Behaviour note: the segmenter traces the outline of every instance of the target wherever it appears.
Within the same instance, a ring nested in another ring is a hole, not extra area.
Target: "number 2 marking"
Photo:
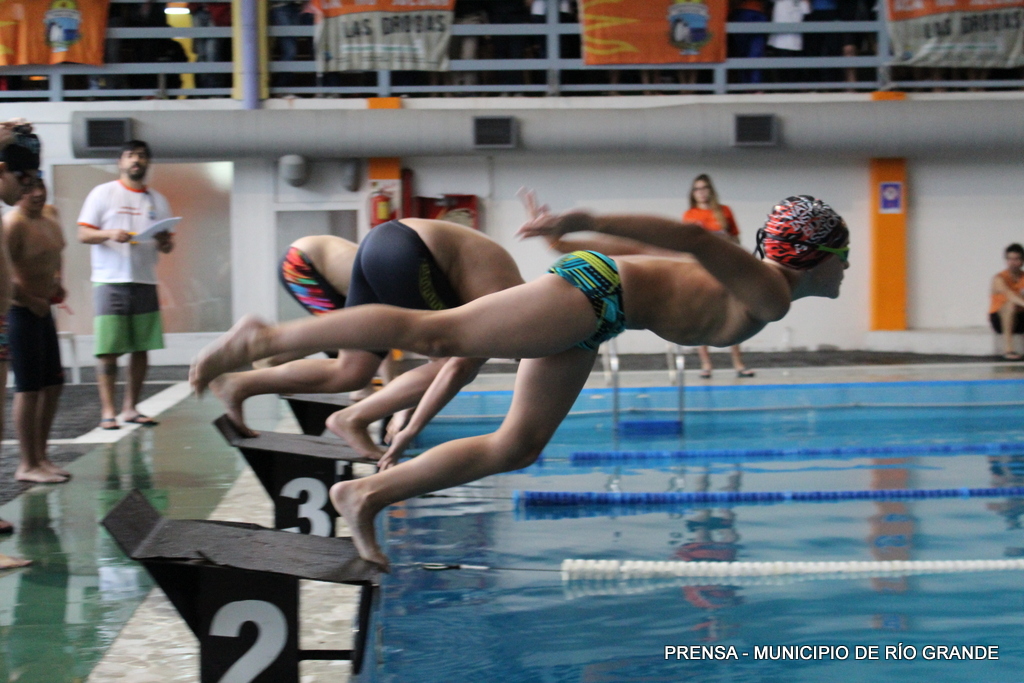
[[[250,683],[275,661],[286,645],[288,632],[286,617],[279,607],[269,602],[257,600],[243,600],[229,603],[223,606],[215,613],[210,628],[210,636],[238,638],[242,624],[249,622],[256,624],[258,631],[257,639],[249,650],[232,665],[218,683]]]

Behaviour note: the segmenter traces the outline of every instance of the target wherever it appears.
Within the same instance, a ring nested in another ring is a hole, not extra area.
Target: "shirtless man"
[[[530,220],[519,229],[521,237],[542,236],[556,239],[569,232],[592,231],[634,243],[637,255],[611,258],[593,251],[577,251],[565,256],[539,279],[486,296],[446,311],[414,311],[385,306],[363,306],[315,319],[270,326],[252,317],[243,318],[225,336],[199,353],[189,377],[197,393],[224,371],[255,359],[290,350],[314,349],[324,345],[341,348],[399,347],[430,355],[522,358],[507,418],[495,433],[450,441],[373,475],[336,484],[330,493],[333,504],[349,525],[355,546],[363,558],[388,568],[388,560],[375,540],[374,521],[378,513],[392,503],[532,464],[571,408],[593,367],[599,345],[628,328],[647,328],[670,342],[689,345],[729,346],[743,341],[786,314],[793,300],[809,296],[837,297],[847,263],[849,233],[844,222],[830,207],[810,197],[792,197],[777,205],[758,234],[759,258],[697,226],[651,216],[596,216],[582,212],[554,215],[528,201]],[[691,260],[660,255],[664,248],[693,256]],[[649,256],[642,252],[643,244],[659,248]]]
[[[1014,361],[1021,360],[1022,356],[1014,350],[1013,341],[1013,334],[1024,334],[1024,247],[1017,243],[1013,243],[1006,248],[1004,252],[1007,269],[994,276],[991,288],[990,323],[996,333],[1002,335],[1004,343],[1004,359]]]
[[[0,124],[0,200],[12,206],[18,202],[32,180],[38,177],[40,161],[40,147],[38,139],[31,131],[31,126],[20,119]],[[0,239],[0,403],[5,397],[9,352],[6,325],[6,314],[10,305],[13,286],[9,258],[5,242]],[[0,554],[0,570],[30,565],[31,561]],[[14,527],[8,521],[0,520],[0,534],[13,533]],[[2,436],[2,416],[0,416],[0,436]]]
[[[42,179],[36,178],[13,210],[3,217],[4,232],[11,259],[14,288],[12,305],[8,314],[9,335],[15,383],[13,414],[22,457],[14,475],[18,480],[39,483],[64,483],[70,474],[47,459],[47,442],[64,381],[56,329],[50,305],[62,301],[66,295],[61,280],[62,252],[66,244],[54,208],[46,204],[47,192]]]
[[[281,281],[302,305],[319,319],[331,318],[339,308],[381,303],[423,310],[451,308],[493,292],[523,283],[516,264],[504,249],[478,231],[449,222],[411,218],[387,223],[374,228],[359,247],[339,238],[311,237],[295,242],[282,260]],[[437,358],[394,379],[381,390],[328,418],[327,427],[365,457],[380,458],[383,452],[370,438],[366,428],[378,419],[416,405],[435,379],[441,373],[431,400],[417,410],[412,427],[404,431],[404,444],[474,376],[486,358]],[[336,359],[303,359],[268,368],[224,375],[211,384],[211,390],[224,402],[229,418],[246,434],[241,403],[248,397],[270,393],[333,393],[356,390],[368,384],[391,346],[362,350],[343,350]],[[336,347],[326,344],[302,353]]]

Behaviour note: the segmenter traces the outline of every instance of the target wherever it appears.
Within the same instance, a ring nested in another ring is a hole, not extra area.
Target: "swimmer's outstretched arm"
[[[419,402],[407,425],[393,438],[389,448],[379,462],[379,468],[385,469],[396,465],[411,442],[427,425],[459,392],[462,388],[476,377],[481,366],[486,362],[486,358],[458,358],[454,357],[447,360]]]
[[[722,239],[694,224],[687,224],[654,216],[634,215],[614,215],[596,216],[582,211],[562,214],[538,214],[519,229],[518,234],[522,237],[541,236],[558,238],[569,232],[588,231],[629,239],[665,249],[692,254],[710,274],[722,283],[738,299],[746,305],[752,318],[768,322],[780,319],[788,312],[792,295],[789,281],[779,269],[760,260],[737,245]]]
[[[678,252],[646,244],[636,240],[608,235],[591,234],[584,236],[574,236],[569,239],[549,237],[547,241],[550,248],[561,253],[569,253],[579,250],[590,250],[609,256],[642,255],[651,255],[669,257],[679,256]]]

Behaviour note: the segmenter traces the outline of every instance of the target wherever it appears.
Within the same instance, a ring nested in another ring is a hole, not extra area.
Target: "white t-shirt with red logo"
[[[118,229],[134,233],[142,232],[155,222],[171,217],[169,204],[163,195],[153,189],[133,190],[118,180],[95,186],[86,199],[77,223],[87,228],[110,230]],[[92,282],[105,283],[125,283],[156,284],[155,266],[158,257],[157,244],[153,239],[133,244],[129,242],[121,243],[109,240],[91,247]]]

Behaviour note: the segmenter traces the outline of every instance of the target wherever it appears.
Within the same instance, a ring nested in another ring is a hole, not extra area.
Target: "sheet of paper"
[[[175,226],[183,219],[180,217],[172,217],[155,222],[145,230],[136,234],[132,241],[137,242],[145,240],[153,239],[155,235],[161,232],[168,232],[173,233]]]

